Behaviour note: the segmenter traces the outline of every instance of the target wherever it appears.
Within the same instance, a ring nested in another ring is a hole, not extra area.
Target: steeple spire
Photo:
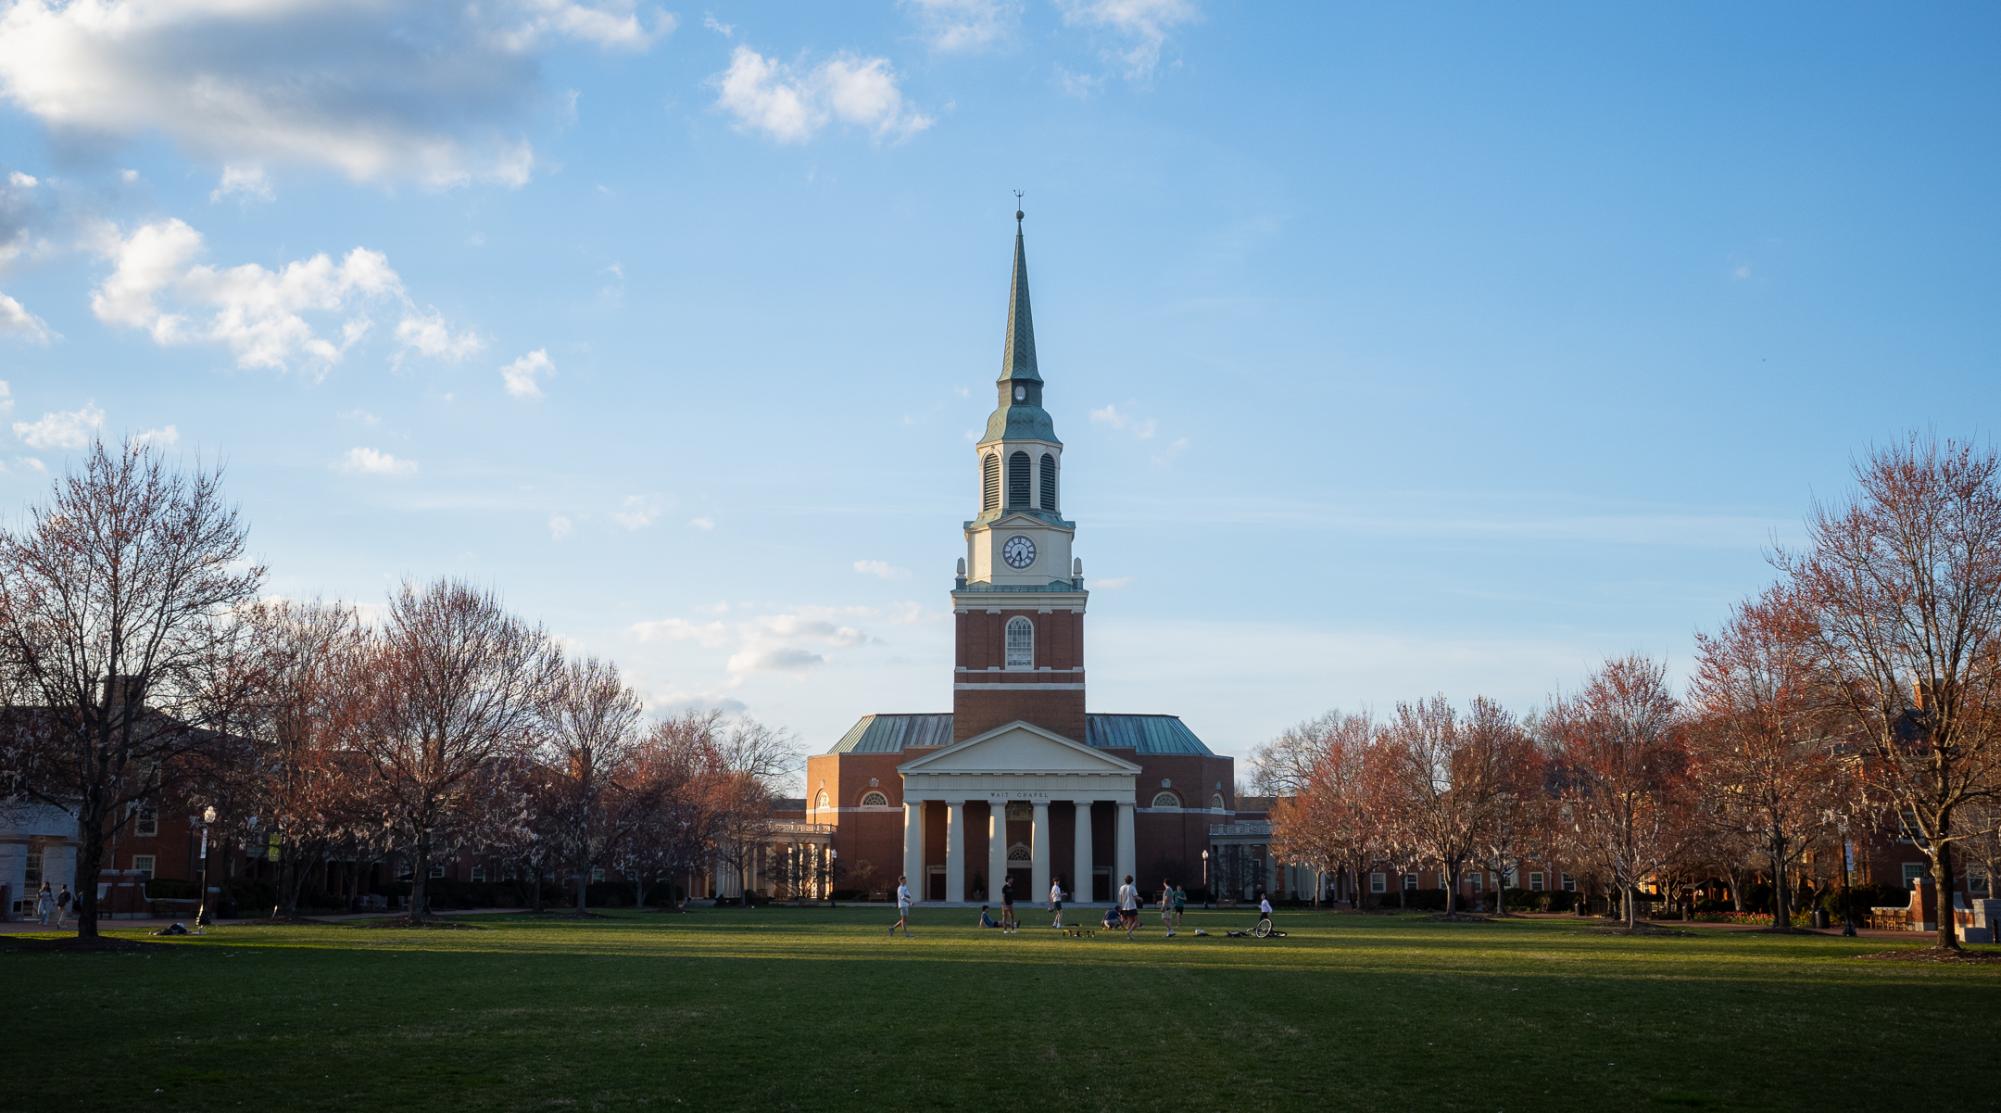
[[[1008,327],[1004,350],[1002,375],[998,381],[1003,384],[1018,381],[1041,383],[1037,365],[1023,235],[1021,225],[1024,214],[1018,207],[1015,213],[1017,225],[1010,296]],[[1018,206],[1021,194],[1017,191]]]

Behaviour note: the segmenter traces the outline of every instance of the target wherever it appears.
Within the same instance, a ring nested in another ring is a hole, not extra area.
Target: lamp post
[[[208,805],[203,811],[200,818],[201,839],[198,863],[198,896],[199,900],[196,921],[197,929],[209,926],[211,922],[206,905],[208,889],[206,882],[206,875],[208,866],[209,828],[217,820],[217,812],[213,805]]]
[[[1209,864],[1210,860],[1210,850],[1206,848],[1201,851],[1202,873],[1202,881],[1205,899],[1205,907],[1209,907],[1214,899],[1214,894],[1210,888]]]

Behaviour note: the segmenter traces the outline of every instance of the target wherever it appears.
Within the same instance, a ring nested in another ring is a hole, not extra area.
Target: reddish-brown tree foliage
[[[1965,809],[2001,793],[2001,479],[2001,459],[1992,451],[1914,436],[1899,445],[1874,452],[1856,466],[1857,489],[1844,505],[1818,507],[1808,521],[1810,543],[1805,551],[1779,554],[1776,561],[1810,617],[1818,652],[1836,677],[1836,706],[1866,750],[1865,779],[1893,806],[1906,834],[1929,860],[1938,895],[1938,947],[1957,949],[1951,913],[1954,847],[1971,832],[1960,822]]]

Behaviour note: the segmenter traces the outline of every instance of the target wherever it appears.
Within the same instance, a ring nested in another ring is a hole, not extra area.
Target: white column
[[[964,900],[966,889],[965,862],[965,826],[964,805],[963,801],[951,801],[947,807],[946,892],[945,897],[947,901],[956,902]]]
[[[1000,905],[1002,885],[1006,876],[1006,805],[1004,801],[995,801],[990,804],[988,883],[988,901],[997,911]]]
[[[1049,806],[1046,800],[1033,801],[1031,844],[1032,878],[1030,893],[1026,895],[1029,903],[1044,899],[1050,885],[1050,856]]]
[[[1074,868],[1070,886],[1073,900],[1080,903],[1092,900],[1092,881],[1094,864],[1092,818],[1092,803],[1088,800],[1079,800],[1075,802],[1076,828]]]
[[[1118,804],[1118,814],[1115,832],[1115,877],[1111,880],[1115,891],[1125,878],[1136,873],[1136,858],[1134,842],[1134,825],[1135,803],[1121,800]]]
[[[906,800],[904,807],[904,863],[902,872],[905,876],[913,897],[921,899],[925,893],[923,875],[924,862],[923,851],[923,800]]]

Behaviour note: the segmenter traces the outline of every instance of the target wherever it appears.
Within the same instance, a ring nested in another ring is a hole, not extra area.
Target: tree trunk
[[[427,913],[427,885],[429,874],[430,845],[428,833],[419,837],[414,850],[410,902],[408,917],[413,922],[423,919]]]
[[[1937,946],[1942,949],[1959,950],[1953,917],[1952,866],[1952,844],[1948,842],[1939,845],[1937,854],[1933,859],[1933,872],[1935,883],[1937,907]]]
[[[1494,914],[1497,918],[1508,916],[1505,907],[1507,880],[1505,860],[1497,862],[1493,872],[1499,881],[1495,889]]]
[[[1458,868],[1450,863],[1444,863],[1444,871],[1446,884],[1445,897],[1445,915],[1450,916],[1456,912],[1456,895],[1458,876]]]
[[[544,898],[542,884],[542,874],[539,863],[530,863],[531,877],[531,903],[532,911],[538,914],[544,912]]]
[[[98,879],[102,870],[105,846],[102,797],[99,789],[93,785],[85,794],[78,811],[79,832],[82,842],[75,864],[74,899],[78,903],[77,920],[77,939],[95,939],[99,937]]]
[[[1636,930],[1637,922],[1637,905],[1635,887],[1631,885],[1621,885],[1624,908],[1624,918],[1626,927],[1629,932]]]
[[[1773,893],[1773,915],[1772,930],[1776,932],[1791,932],[1789,874],[1785,857],[1784,838],[1775,831],[1770,846],[1774,888]]]

